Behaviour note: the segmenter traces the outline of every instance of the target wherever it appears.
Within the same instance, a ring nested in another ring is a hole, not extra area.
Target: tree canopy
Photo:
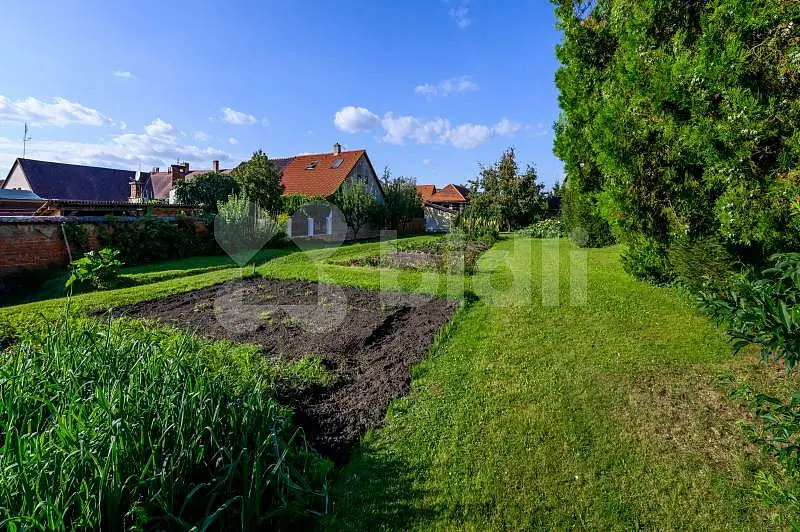
[[[374,197],[368,192],[365,184],[360,182],[354,183],[349,183],[345,182],[336,193],[333,198],[333,202],[340,210],[347,225],[353,232],[353,238],[357,237],[359,231],[369,222],[374,219],[378,208],[378,204]]]
[[[383,226],[389,228],[402,231],[410,221],[423,217],[423,202],[416,186],[416,179],[409,177],[393,177],[388,167],[384,170],[383,185],[385,197]]]
[[[512,230],[526,226],[540,219],[547,208],[547,200],[543,193],[544,185],[540,183],[534,167],[528,166],[525,172],[521,173],[516,158],[516,154],[514,148],[508,148],[502,155],[499,161],[488,167],[482,166],[478,177],[471,182],[470,207],[473,216],[480,216],[495,220],[502,230]]]
[[[270,213],[279,213],[283,207],[281,197],[284,191],[280,173],[262,150],[258,150],[252,155],[251,159],[233,170],[232,175],[238,183],[242,192],[247,198],[251,202]]]
[[[205,211],[211,213],[217,213],[219,203],[226,201],[228,197],[239,192],[239,183],[230,175],[214,172],[197,175],[191,179],[186,179],[178,182],[175,187],[176,200],[180,203],[196,205],[203,205]]]
[[[797,201],[800,191],[800,3],[777,0],[640,0],[599,0],[592,2],[554,0],[559,25],[565,36],[556,53],[562,65],[556,77],[562,114],[556,125],[555,153],[564,161],[570,190],[610,225],[617,237],[630,245],[667,255],[671,244],[679,239],[717,238],[743,260],[759,260],[770,253],[800,246],[800,220]]]

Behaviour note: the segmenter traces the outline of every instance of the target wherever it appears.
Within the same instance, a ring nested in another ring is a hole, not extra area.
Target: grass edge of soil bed
[[[264,358],[288,361],[314,356],[331,376],[328,384],[284,395],[282,403],[295,408],[297,424],[304,429],[309,442],[325,456],[340,464],[347,462],[352,449],[367,430],[381,425],[392,400],[407,393],[411,384],[412,368],[424,360],[442,327],[451,322],[453,315],[461,305],[460,300],[394,291],[390,292],[296,280],[249,278],[115,309],[115,314],[134,319],[147,319],[177,328],[188,328],[207,340],[218,340],[258,346]],[[329,316],[335,321],[325,322]]]

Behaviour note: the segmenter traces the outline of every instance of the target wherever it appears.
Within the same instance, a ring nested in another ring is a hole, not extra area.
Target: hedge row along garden
[[[777,365],[791,376],[800,357],[800,253],[800,74],[800,3],[780,0],[722,0],[679,2],[606,0],[579,2],[555,0],[556,14],[565,38],[556,53],[562,65],[556,76],[562,113],[556,125],[555,152],[564,162],[568,177],[561,190],[566,231],[582,230],[586,245],[624,244],[621,263],[632,276],[656,284],[675,284],[697,302],[699,308],[727,330],[736,351],[759,345],[762,361]],[[755,490],[767,505],[787,504],[796,518],[800,511],[800,471],[798,467],[800,432],[800,394],[776,396],[766,393],[749,397],[755,422],[745,424],[751,441],[784,465],[781,475],[761,471]]]

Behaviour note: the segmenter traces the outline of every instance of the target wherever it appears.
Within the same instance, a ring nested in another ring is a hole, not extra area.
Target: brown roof
[[[423,201],[437,203],[466,203],[468,200],[469,192],[467,188],[459,185],[449,184],[438,190],[435,185],[418,185],[417,189],[421,196]]]
[[[333,194],[344,181],[361,157],[366,154],[365,150],[356,150],[354,151],[342,151],[338,156],[332,152],[328,153],[295,156],[291,158],[275,160],[285,164],[283,171],[282,179],[285,189],[285,194],[300,193],[315,196],[327,196]],[[342,159],[340,163],[336,164],[338,159]]]

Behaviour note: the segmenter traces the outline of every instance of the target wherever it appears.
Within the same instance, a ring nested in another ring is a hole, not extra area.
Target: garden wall
[[[80,250],[75,250],[76,244],[70,241],[70,250],[68,250],[62,226],[67,223],[76,224],[85,229],[89,249],[98,249],[98,229],[101,225],[110,223],[106,217],[94,216],[85,217],[0,217],[0,278],[31,271],[66,267],[69,263],[69,251],[73,252],[73,258],[79,258]],[[196,234],[205,235],[208,230],[204,222],[195,219]],[[115,217],[114,222],[133,222],[141,219],[134,217]],[[163,219],[174,222],[175,217]]]

